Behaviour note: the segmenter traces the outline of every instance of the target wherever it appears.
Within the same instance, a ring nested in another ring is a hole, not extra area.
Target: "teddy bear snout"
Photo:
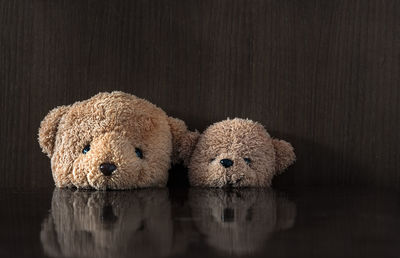
[[[230,167],[235,163],[230,159],[221,159],[220,162],[221,165],[226,168]]]
[[[115,164],[111,163],[103,163],[99,166],[99,170],[106,176],[110,176],[117,168],[117,166]]]

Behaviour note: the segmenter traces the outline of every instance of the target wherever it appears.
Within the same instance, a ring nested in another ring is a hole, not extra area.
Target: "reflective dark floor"
[[[1,191],[0,199],[1,209],[0,257],[183,257],[224,257],[228,256],[241,257],[399,257],[400,208],[399,195],[395,192],[388,192],[346,188],[302,189],[292,189],[276,191],[264,189],[249,189],[233,190],[225,189],[166,188],[113,192],[100,192],[52,189],[27,192],[9,189]]]

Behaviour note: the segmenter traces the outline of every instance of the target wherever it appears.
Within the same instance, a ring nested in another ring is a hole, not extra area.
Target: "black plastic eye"
[[[248,164],[252,163],[251,162],[251,159],[249,158],[244,158],[244,161]]]
[[[90,145],[88,145],[90,144],[86,145],[82,151],[83,154],[85,154],[90,151]]]
[[[139,148],[135,148],[135,152],[138,158],[139,157],[141,159],[143,159],[143,153],[141,149]]]

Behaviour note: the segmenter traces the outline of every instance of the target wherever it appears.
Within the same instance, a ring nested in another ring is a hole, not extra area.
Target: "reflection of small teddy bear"
[[[294,162],[295,158],[293,148],[288,142],[271,138],[263,126],[256,122],[246,119],[240,119],[236,118],[222,121],[211,125],[200,137],[191,158],[189,165],[189,176],[190,184],[194,186],[202,186],[221,187],[229,185],[235,187],[258,186],[270,186],[273,176],[280,173],[291,164]]]
[[[230,254],[241,255],[247,255],[255,253],[265,246],[266,241],[274,232],[291,228],[295,222],[296,212],[296,208],[295,204],[269,189],[262,188],[226,189],[218,189],[191,188],[189,194],[189,200],[196,225],[201,234],[205,234],[208,245],[215,247],[216,249]]]
[[[168,256],[171,252],[173,231],[171,216],[171,207],[167,189],[145,189],[123,192],[119,191],[109,192],[72,191],[68,189],[55,188],[53,195],[50,215],[43,223],[40,236],[44,251],[48,256],[57,257],[130,257],[134,254],[138,257]]]
[[[183,161],[186,165],[199,134],[188,131],[184,122],[168,116],[164,111],[147,101],[122,92],[113,92],[111,93],[100,93],[87,100],[75,103],[71,105],[58,107],[49,112],[42,122],[39,131],[39,142],[42,149],[51,159],[51,165],[55,184],[59,187],[70,187],[102,189],[124,189],[157,186],[166,186],[168,177],[168,172],[171,162],[176,163]]]

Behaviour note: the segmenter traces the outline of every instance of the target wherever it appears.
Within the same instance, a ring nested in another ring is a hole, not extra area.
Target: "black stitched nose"
[[[111,163],[104,163],[102,164],[101,164],[99,168],[102,173],[106,176],[110,176],[111,175],[113,171],[117,169],[116,165]]]
[[[233,165],[234,163],[232,160],[228,159],[221,159],[220,162],[222,165],[223,166],[226,168],[227,168]]]

